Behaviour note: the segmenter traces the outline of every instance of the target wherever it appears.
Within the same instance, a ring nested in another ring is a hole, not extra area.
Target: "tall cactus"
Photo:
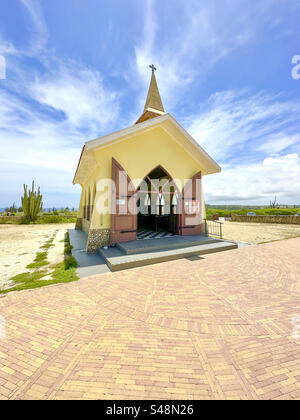
[[[43,204],[41,200],[42,200],[42,196],[40,193],[40,189],[39,187],[37,192],[34,191],[34,180],[32,183],[32,190],[27,191],[28,187],[24,184],[24,197],[22,197],[22,205],[25,217],[29,222],[37,220],[37,216],[40,211],[41,211]]]

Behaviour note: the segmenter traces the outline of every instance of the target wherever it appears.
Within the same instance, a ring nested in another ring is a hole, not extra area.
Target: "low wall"
[[[3,223],[11,222],[16,223],[18,223],[22,221],[23,217],[21,216],[0,216],[0,224]]]
[[[233,213],[232,214],[232,221],[241,222],[267,223],[278,224],[296,224],[300,225],[300,216],[282,215],[259,215],[253,216],[241,215],[237,215]]]

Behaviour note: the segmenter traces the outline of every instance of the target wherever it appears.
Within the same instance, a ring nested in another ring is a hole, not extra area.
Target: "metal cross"
[[[153,73],[154,71],[158,69],[152,64],[153,65],[149,65],[149,66],[152,70]]]

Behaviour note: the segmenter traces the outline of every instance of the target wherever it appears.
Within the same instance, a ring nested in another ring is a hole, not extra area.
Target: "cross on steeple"
[[[152,73],[154,73],[155,69],[156,71],[157,69],[153,64],[148,66],[152,69]]]

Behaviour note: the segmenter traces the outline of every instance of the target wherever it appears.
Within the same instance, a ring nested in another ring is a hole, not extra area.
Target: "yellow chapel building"
[[[164,110],[154,73],[155,67],[151,65],[152,74],[148,93],[143,113],[132,126],[86,142],[83,147],[74,178],[73,184],[80,184],[82,189],[76,225],[76,229],[81,229],[88,235],[86,252],[97,252],[100,248],[118,243],[143,239],[177,235],[202,235],[205,216],[205,207],[202,186],[202,177],[222,170],[219,166],[172,116]]]

